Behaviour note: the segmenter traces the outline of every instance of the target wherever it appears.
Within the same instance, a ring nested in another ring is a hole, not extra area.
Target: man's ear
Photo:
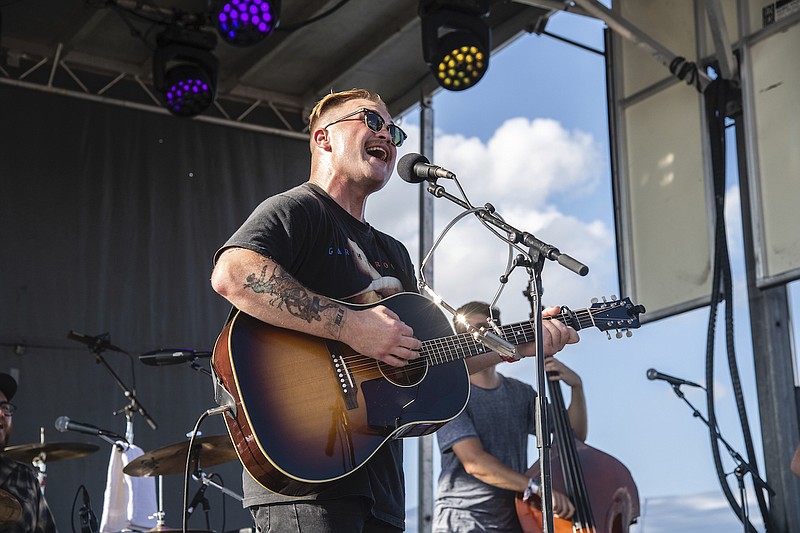
[[[321,148],[325,150],[330,150],[330,142],[328,136],[328,132],[323,128],[318,128],[314,133],[312,137],[314,144]]]

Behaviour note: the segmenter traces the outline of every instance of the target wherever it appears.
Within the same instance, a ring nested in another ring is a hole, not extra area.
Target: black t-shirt
[[[416,276],[407,250],[399,241],[354,218],[315,184],[305,183],[290,190],[271,197],[262,202],[216,254],[215,259],[227,248],[241,247],[271,258],[310,290],[343,301],[360,304],[373,303],[398,292],[409,291],[416,292]],[[318,494],[304,497],[286,497],[266,490],[245,472],[243,478],[244,506],[314,499],[332,499],[348,495],[362,495],[374,500],[373,515],[398,527],[403,527],[405,510],[402,462],[402,444],[400,440],[390,440],[380,448],[365,465]]]

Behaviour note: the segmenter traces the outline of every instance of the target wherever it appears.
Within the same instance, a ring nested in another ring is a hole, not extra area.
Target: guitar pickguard
[[[356,379],[346,361],[346,356],[353,353],[352,349],[343,343],[332,341],[326,341],[331,360],[332,368],[338,379],[346,409],[350,410],[358,408],[358,391]]]

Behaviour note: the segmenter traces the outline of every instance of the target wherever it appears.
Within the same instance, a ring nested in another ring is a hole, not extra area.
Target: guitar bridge
[[[331,341],[326,341],[331,359],[331,363],[340,387],[345,404],[346,409],[350,410],[358,408],[357,395],[357,388],[355,380],[348,366],[341,348],[345,345]]]

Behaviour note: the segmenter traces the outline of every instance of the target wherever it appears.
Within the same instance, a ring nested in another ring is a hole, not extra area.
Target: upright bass
[[[576,507],[572,519],[554,518],[554,533],[628,533],[630,525],[640,516],[638,491],[629,470],[614,457],[590,446],[576,438],[570,423],[560,383],[548,380],[548,388],[551,400],[555,448],[551,454],[552,476],[552,488],[566,494]],[[543,532],[541,508],[523,501],[518,497],[516,501],[517,514],[524,533],[539,533]],[[540,473],[538,461],[525,473],[530,477],[538,477]]]

